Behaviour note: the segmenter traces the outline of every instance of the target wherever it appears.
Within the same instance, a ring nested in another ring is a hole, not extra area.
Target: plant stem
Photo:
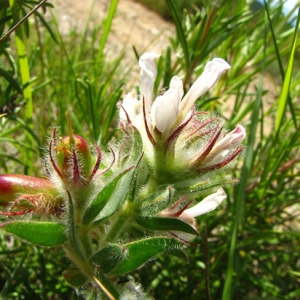
[[[111,300],[116,300],[116,299],[112,294],[105,286],[98,278],[94,276],[93,278],[94,280],[101,289],[108,297]]]

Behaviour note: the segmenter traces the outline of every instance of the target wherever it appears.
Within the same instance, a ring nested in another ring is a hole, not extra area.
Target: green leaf
[[[135,168],[133,168],[129,170],[129,171],[126,175],[122,177],[118,185],[114,190],[107,204],[103,209],[100,214],[98,219],[93,223],[96,226],[100,223],[105,219],[106,219],[112,215],[117,211],[118,211],[120,207],[126,198],[130,190],[131,185],[133,178]]]
[[[113,270],[118,263],[123,259],[124,259],[124,252],[120,245],[116,244],[108,244],[103,248],[92,256],[90,259],[91,262],[99,266],[102,273],[108,273]]]
[[[49,22],[44,18],[42,14],[37,11],[35,13],[43,25],[48,31],[50,35],[55,42],[56,43],[58,44],[58,40],[54,32],[49,24]]]
[[[149,197],[141,199],[141,205],[139,205],[139,209],[141,214],[144,216],[150,215],[154,215],[166,208],[170,202],[170,201],[174,194],[174,189],[170,187],[166,188],[164,188],[164,189],[150,195]]]
[[[165,237],[157,237],[155,238],[149,238],[130,243],[124,245],[123,248],[125,248],[125,258],[120,262],[116,266],[112,273],[120,275],[126,273],[135,269],[139,267],[153,257],[161,252],[173,249],[178,249],[182,247],[182,243],[174,239],[169,238]]]
[[[185,34],[182,21],[180,18],[178,10],[174,4],[174,1],[170,0],[166,0],[166,2],[173,17],[173,18],[175,25],[178,39],[181,44],[183,51],[185,61],[185,65],[188,70],[189,68],[190,62],[189,55],[189,51]]]
[[[105,45],[107,41],[108,36],[111,30],[112,22],[114,18],[115,13],[117,8],[118,0],[111,0],[110,3],[109,9],[107,13],[106,19],[104,25],[103,32],[101,36],[98,53],[96,64],[98,65],[101,59]]]
[[[295,32],[292,46],[287,69],[279,99],[278,100],[278,108],[276,121],[275,128],[277,135],[279,133],[287,104],[288,99],[289,97],[289,93],[290,85],[292,80],[293,70],[294,61],[295,57],[295,53],[297,48],[297,39],[299,32],[299,27],[300,17],[298,14],[297,24],[295,28]],[[292,113],[295,109],[291,109]]]
[[[88,279],[85,275],[83,275],[79,269],[75,266],[71,266],[61,274],[63,275],[63,276],[69,285],[75,288],[78,288],[82,286]]]
[[[23,91],[22,88],[18,82],[9,72],[2,68],[0,68],[0,76],[4,77],[10,84],[18,93],[22,94]]]
[[[152,217],[136,217],[136,222],[141,226],[147,229],[153,230],[166,231],[179,231],[195,235],[198,235],[197,231],[192,227],[179,219],[175,218]]]
[[[49,247],[58,246],[64,243],[66,238],[64,233],[65,229],[63,224],[59,223],[49,222],[42,222],[20,221],[15,221],[3,224],[2,223],[1,228],[7,232],[15,235],[31,243],[36,244],[42,246]]]
[[[126,178],[129,177],[131,181],[131,179],[133,172],[132,167],[127,169],[121,173],[104,187],[97,196],[91,203],[86,210],[82,220],[83,225],[84,224],[88,224],[93,221],[109,201],[110,206],[114,204],[111,202],[116,202],[117,195],[118,197],[119,198],[123,197],[122,193],[126,192],[126,195],[128,191],[127,191],[122,188],[122,184],[119,184],[120,190],[117,186],[122,177],[123,177],[127,174]],[[117,188],[118,192],[115,192]],[[115,201],[112,200],[113,197]]]

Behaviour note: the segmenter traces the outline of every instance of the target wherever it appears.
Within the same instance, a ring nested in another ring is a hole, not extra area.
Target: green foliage
[[[287,25],[287,19],[282,14],[280,7],[272,8],[266,5],[262,10],[250,11],[246,4],[241,2],[232,6],[228,2],[218,7],[208,4],[206,11],[197,11],[194,15],[186,14],[182,20],[172,1],[166,1],[173,15],[177,31],[177,37],[172,42],[171,46],[160,59],[161,80],[162,86],[166,86],[172,76],[178,73],[184,76],[187,87],[201,68],[195,68],[213,56],[226,57],[232,67],[226,78],[209,98],[199,100],[200,109],[218,111],[227,121],[227,125],[231,128],[240,123],[247,124],[248,139],[245,154],[245,161],[240,178],[240,182],[230,196],[226,210],[219,214],[219,218],[206,216],[201,218],[203,224],[207,225],[210,242],[208,253],[205,246],[206,240],[202,241],[200,248],[189,248],[190,265],[185,266],[171,258],[163,257],[145,270],[138,273],[142,282],[149,282],[149,268],[153,273],[151,280],[153,298],[158,298],[163,294],[165,299],[182,298],[203,299],[205,294],[207,299],[233,299],[241,297],[245,299],[289,299],[299,294],[299,277],[293,272],[297,270],[299,246],[297,240],[298,233],[290,229],[299,228],[297,215],[299,192],[297,181],[299,166],[299,116],[299,89],[297,89],[298,60],[293,61],[297,54],[295,47],[300,44],[296,39],[298,23],[294,29]],[[282,86],[281,92],[278,91],[278,100],[268,99],[268,93],[276,86]],[[277,75],[273,80],[271,86],[264,86],[268,76],[267,70]],[[287,70],[283,70],[283,76],[279,76],[283,61],[290,61]],[[257,76],[259,80],[253,93],[251,90]],[[264,11],[269,14],[269,19],[264,18]],[[208,256],[213,262],[209,267]],[[172,51],[178,55],[171,56]]]
[[[59,295],[60,298],[66,298],[71,299],[75,296],[75,292],[65,284],[65,280],[61,275],[64,270],[68,267],[68,263],[65,258],[63,251],[58,248],[51,252],[48,248],[43,248],[27,244],[16,239],[14,237],[1,234],[0,257],[1,264],[0,281],[1,298],[6,299],[50,299]]]
[[[119,262],[114,269],[112,273],[119,274],[124,274],[135,269],[139,267],[151,258],[161,252],[171,249],[181,248],[181,242],[168,238],[158,237],[156,238],[149,238],[130,243],[124,245],[124,259]]]
[[[8,222],[1,225],[1,228],[5,230],[6,232],[11,233],[31,243],[46,247],[52,247],[60,245],[64,243],[66,239],[64,232],[65,230],[63,225],[59,223],[49,222],[44,222],[22,221],[17,221],[13,222]]]
[[[23,43],[26,43],[26,55],[30,69],[30,79],[26,79],[28,83],[21,82],[23,70],[18,62],[17,57],[10,51],[10,47],[15,47],[15,38],[13,34],[1,42],[0,53],[1,58],[0,67],[1,80],[0,93],[0,114],[6,114],[1,123],[1,137],[13,155],[7,154],[4,148],[0,148],[1,168],[9,173],[8,159],[12,159],[20,162],[27,174],[38,174],[38,168],[31,156],[42,155],[41,148],[47,140],[48,130],[55,124],[63,134],[67,134],[66,113],[67,105],[71,105],[74,128],[78,134],[87,136],[89,140],[105,143],[114,135],[114,129],[111,125],[113,121],[116,109],[116,103],[120,99],[124,73],[120,75],[118,69],[123,54],[116,55],[115,61],[106,59],[103,48],[106,42],[117,1],[112,1],[110,16],[96,27],[91,29],[88,25],[80,32],[73,29],[67,37],[62,34],[54,20],[49,20],[44,17],[42,12],[36,12],[33,17],[37,26],[30,26],[27,19],[19,28],[27,30]],[[7,18],[2,18],[5,26],[1,27],[0,35],[4,36],[6,30],[12,23],[12,11],[6,7],[0,11]],[[21,6],[15,4],[23,16],[36,4],[29,1],[22,1]],[[30,91],[35,113],[34,118],[29,111],[27,97],[24,92],[28,86],[30,80]],[[27,147],[30,151],[22,151],[22,147]],[[45,10],[52,6],[47,4]],[[13,170],[17,173],[25,171]],[[27,137],[22,134],[27,131]],[[28,118],[33,120],[28,122]]]

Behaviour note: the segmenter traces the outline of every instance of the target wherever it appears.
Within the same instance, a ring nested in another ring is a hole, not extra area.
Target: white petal
[[[204,71],[192,86],[188,92],[185,96],[181,103],[180,108],[182,110],[186,113],[192,108],[196,100],[202,95],[207,92],[210,88],[214,86],[217,81],[224,72],[230,68],[230,65],[224,60],[220,58],[214,58],[213,60],[208,62],[205,67]]]
[[[179,104],[183,95],[183,87],[182,82],[180,78],[174,75],[170,83],[170,88],[162,95],[157,97],[152,106],[151,113],[152,125],[156,127],[163,135],[168,134],[172,126],[176,120],[178,116],[179,108]]]
[[[186,215],[190,217],[196,217],[210,212],[217,208],[221,203],[227,196],[223,189],[219,189],[217,192],[212,194],[208,196],[199,203],[193,207],[185,210],[183,214],[186,216]]]
[[[146,106],[147,111],[150,109],[152,101],[153,90],[154,84],[157,74],[157,69],[154,60],[159,57],[159,54],[158,54],[154,52],[146,52],[141,56],[139,60],[140,74],[140,78],[141,82],[140,85],[140,89],[141,93],[144,98]]]
[[[242,125],[238,125],[235,129],[226,135],[219,141],[218,141],[212,149],[208,157],[209,165],[215,164],[220,162],[228,155],[231,150],[236,148],[240,146],[246,135],[246,131],[244,127]]]
[[[129,118],[131,123],[134,125],[135,125],[136,119],[140,111],[140,101],[139,101],[135,98],[133,93],[128,93],[124,98],[122,102],[122,107],[120,110],[120,120],[125,123],[129,122],[128,121],[127,117]],[[126,110],[126,114],[125,112]]]

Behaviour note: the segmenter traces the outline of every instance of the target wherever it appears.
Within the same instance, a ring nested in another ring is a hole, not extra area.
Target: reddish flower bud
[[[85,139],[78,135],[74,135],[71,139],[69,136],[63,138],[59,146],[57,146],[55,150],[57,154],[57,165],[59,168],[63,177],[63,178],[70,179],[73,181],[80,181],[80,179],[85,180],[88,178],[91,172],[91,155],[89,147]]]
[[[32,195],[42,193],[46,193],[55,194],[54,184],[48,180],[40,178],[23,175],[15,174],[4,174],[0,176],[0,204],[4,205],[12,201],[16,200],[17,197],[22,194],[30,194]]]
[[[99,166],[101,160],[101,156],[100,149],[96,147],[97,152],[97,156],[95,165],[92,164],[92,160],[93,160],[89,145],[83,137],[76,135],[67,136],[61,139],[61,141],[57,144],[55,135],[54,131],[54,137],[50,144],[49,150],[50,154],[50,159],[53,167],[55,171],[65,184],[70,185],[74,187],[79,187],[83,185],[87,185],[95,174]]]
[[[0,176],[0,205],[5,206],[12,205],[11,209],[18,212],[14,214],[22,214],[22,211],[36,211],[42,213],[46,213],[50,212],[56,214],[61,211],[62,201],[61,197],[59,197],[58,192],[55,187],[54,183],[46,179],[16,174],[4,174]],[[8,215],[13,215],[15,212],[2,213]]]

